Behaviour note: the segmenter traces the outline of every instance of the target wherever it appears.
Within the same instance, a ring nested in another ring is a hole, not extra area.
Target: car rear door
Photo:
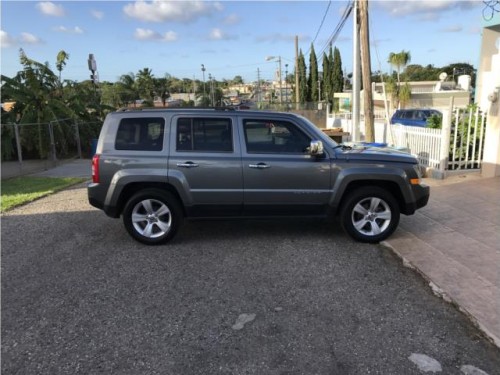
[[[177,190],[182,191],[184,203],[191,216],[209,217],[214,216],[232,216],[241,214],[243,199],[243,182],[240,145],[234,117],[222,115],[207,116],[189,115],[180,115],[172,117],[171,130],[173,134],[171,138],[169,164],[169,180],[178,185]]]

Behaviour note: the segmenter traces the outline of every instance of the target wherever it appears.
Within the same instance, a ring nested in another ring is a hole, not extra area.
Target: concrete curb
[[[380,245],[388,249],[399,258],[400,258],[404,266],[415,271],[427,282],[433,293],[433,294],[456,307],[461,312],[484,334],[485,338],[495,345],[500,349],[500,337],[498,337],[476,319],[476,317],[448,294],[431,279],[427,274],[405,257],[394,247],[386,241],[381,241]],[[405,235],[411,236],[417,238],[410,233],[405,231]],[[402,228],[398,230],[404,231]]]

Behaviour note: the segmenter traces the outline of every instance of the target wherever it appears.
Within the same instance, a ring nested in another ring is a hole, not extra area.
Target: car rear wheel
[[[348,195],[342,206],[340,220],[344,229],[351,237],[360,242],[373,243],[377,243],[386,239],[393,233],[399,224],[400,216],[400,209],[395,199],[391,193],[382,188],[374,186],[368,186],[357,189]]]
[[[165,243],[174,237],[181,224],[182,218],[182,211],[176,198],[170,193],[155,189],[147,189],[134,194],[128,201],[123,211],[123,220],[125,228],[133,238],[142,243],[150,245],[157,245]]]

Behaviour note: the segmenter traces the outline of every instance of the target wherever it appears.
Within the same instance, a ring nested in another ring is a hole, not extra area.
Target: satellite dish
[[[439,78],[441,81],[445,81],[447,77],[447,73],[446,72],[442,72],[441,74],[440,72]]]

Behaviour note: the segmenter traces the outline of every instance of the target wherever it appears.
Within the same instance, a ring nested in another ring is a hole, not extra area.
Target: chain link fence
[[[19,124],[1,124],[1,162],[13,162],[17,161],[21,164],[26,161],[34,160],[39,161],[44,161],[55,164],[60,160],[78,158],[91,158],[92,146],[93,139],[98,138],[100,130],[102,126],[102,122],[82,122],[72,119],[64,119],[45,123]]]

